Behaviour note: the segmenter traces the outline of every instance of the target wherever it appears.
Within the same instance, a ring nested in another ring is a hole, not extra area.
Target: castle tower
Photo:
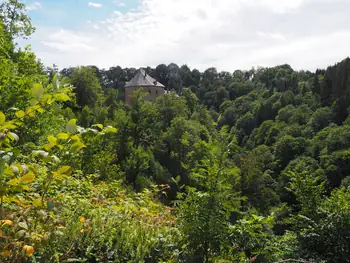
[[[147,74],[143,69],[139,69],[133,79],[126,83],[125,88],[125,103],[127,104],[131,104],[132,97],[132,93],[136,90],[141,88],[145,89],[143,90],[149,94],[143,99],[146,101],[155,101],[157,97],[164,95],[166,91],[165,90],[165,86]]]

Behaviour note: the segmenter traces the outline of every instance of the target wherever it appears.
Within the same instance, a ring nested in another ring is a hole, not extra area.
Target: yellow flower
[[[9,257],[13,254],[8,250],[5,250],[1,252],[0,255],[0,256],[5,257]]]
[[[13,226],[15,224],[10,220],[2,220],[0,221],[2,224],[1,228],[2,227],[5,225]]]
[[[23,248],[23,253],[24,251],[27,257],[31,257],[34,253],[34,247],[32,246],[25,245]]]
[[[86,220],[85,217],[80,217],[80,219],[79,219],[81,223],[85,223]]]

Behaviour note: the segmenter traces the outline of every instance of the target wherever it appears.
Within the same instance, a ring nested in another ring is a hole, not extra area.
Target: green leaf
[[[71,135],[71,140],[76,141],[80,141],[80,139],[77,135],[73,135],[72,137]]]
[[[32,95],[37,98],[41,98],[44,92],[44,89],[41,84],[37,83],[38,84],[34,84],[32,90]]]
[[[9,132],[7,136],[11,139],[9,140],[15,141],[19,141],[19,136],[16,134],[12,132]]]
[[[42,98],[43,102],[44,100],[49,106],[52,102],[52,95],[50,94],[44,94]]]
[[[19,183],[19,179],[15,178],[16,179],[13,179],[7,182],[8,185],[14,186],[18,184]]]
[[[53,174],[53,178],[58,181],[61,181],[67,178],[67,175],[56,172],[51,173]]]
[[[19,118],[21,119],[25,117],[25,112],[22,110],[20,110],[16,112],[15,115]]]
[[[67,123],[66,128],[66,130],[71,133],[76,133],[77,131],[76,119],[72,119]]]
[[[118,129],[111,126],[107,126],[104,130],[105,133],[117,133],[118,131]]]
[[[58,173],[67,175],[71,175],[73,170],[71,166],[65,166],[61,167],[58,171]]]
[[[25,183],[30,183],[34,181],[35,180],[35,176],[34,173],[30,172],[20,178],[20,182]]]
[[[58,135],[57,133],[57,138],[61,140],[67,140],[69,138],[69,134],[65,133],[59,133]]]
[[[76,153],[82,149],[87,147],[82,143],[78,141],[78,142],[75,143],[71,146],[70,151],[74,153]]]
[[[51,152],[51,149],[57,145],[50,143],[48,145],[47,143],[44,147],[45,150],[49,152],[50,150]]]
[[[9,121],[11,122],[6,122],[3,126],[3,128],[8,129],[13,129],[17,128],[17,126],[13,124],[12,125],[13,121]]]
[[[3,112],[0,112],[0,126],[2,124],[6,121],[6,117]]]
[[[52,81],[54,88],[54,89],[58,90],[59,89],[59,85],[58,76],[56,73],[53,77]]]
[[[26,115],[31,117],[35,117],[35,111],[36,109],[32,106],[27,108],[25,113]]]
[[[18,226],[24,229],[28,230],[28,226],[26,222],[20,222],[19,221]]]
[[[57,140],[54,136],[50,135],[49,137],[48,135],[48,141],[51,143],[49,144],[56,145],[57,144]]]
[[[33,206],[38,207],[42,207],[42,200],[40,199],[34,199],[32,202]]]
[[[54,97],[57,101],[63,102],[71,100],[70,99],[70,98],[67,94],[61,93],[57,93],[59,94],[55,94]]]

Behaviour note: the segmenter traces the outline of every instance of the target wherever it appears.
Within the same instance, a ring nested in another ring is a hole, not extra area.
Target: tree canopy
[[[136,74],[136,69],[117,66],[105,70],[89,65],[59,70],[56,65],[46,68],[29,48],[20,49],[16,44],[16,38],[29,36],[34,30],[25,11],[25,6],[14,0],[5,0],[0,5],[0,262],[210,262],[257,262],[272,263],[285,261],[340,263],[349,262],[350,206],[350,58],[346,59],[324,70],[311,71],[296,71],[287,64],[272,67],[221,72],[212,67],[202,72],[187,65],[163,64],[145,69],[147,73],[166,86],[169,92],[153,102],[143,101],[145,94],[142,89],[134,91],[131,105],[124,104],[124,85]]]

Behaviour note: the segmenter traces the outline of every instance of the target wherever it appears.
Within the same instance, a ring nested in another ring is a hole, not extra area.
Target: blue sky
[[[161,63],[168,64],[172,62],[180,65],[184,64],[203,70],[212,66],[222,70],[249,69],[254,66],[271,66],[287,63],[296,69],[310,69],[323,68],[339,61],[350,55],[350,0],[344,0],[90,0],[25,0],[28,7],[28,14],[37,30],[30,39],[20,45],[31,44],[32,49],[46,65],[57,64],[60,68],[81,65],[94,65],[104,68],[115,66],[130,67],[156,66]]]
[[[124,13],[137,8],[138,4],[138,0],[126,0],[122,1],[104,0],[97,1],[75,0],[41,0],[39,1],[29,1],[23,2],[28,5],[29,9],[34,9],[29,11],[29,14],[32,19],[33,24],[38,27],[43,26],[57,27],[62,28],[78,30],[87,27],[87,21],[95,21],[102,20],[111,15],[115,10]]]

